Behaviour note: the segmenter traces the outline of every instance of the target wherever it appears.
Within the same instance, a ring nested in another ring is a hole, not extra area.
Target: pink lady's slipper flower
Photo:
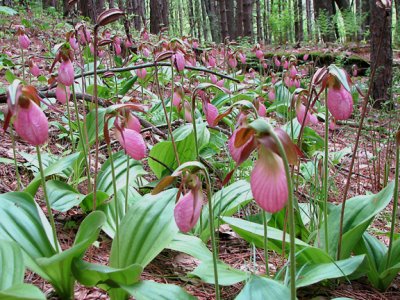
[[[28,49],[30,45],[31,42],[27,35],[26,36],[24,26],[19,26],[17,30],[18,40],[19,44],[22,49]]]
[[[14,126],[15,130],[20,137],[31,145],[36,146],[44,144],[48,138],[48,122],[46,117],[39,105],[40,105],[41,98],[38,96],[37,91],[33,86],[26,86],[18,85],[15,94],[15,99],[16,103],[11,103],[11,99],[10,94],[7,101],[8,103],[8,111],[4,127],[4,131],[8,126],[10,120],[14,115]]]
[[[260,60],[262,60],[264,58],[264,54],[262,50],[259,49],[255,51],[257,52],[255,53],[257,58]]]
[[[264,99],[260,98],[258,106],[258,115],[262,117],[265,117],[267,112],[266,106],[264,104]]]
[[[307,61],[309,57],[309,54],[304,54],[303,59],[305,61]]]
[[[142,79],[146,78],[147,74],[146,68],[139,68],[141,69],[136,69],[135,72],[137,76],[141,79]]]
[[[179,51],[177,51],[172,57],[173,62],[175,66],[178,71],[179,72],[183,71],[185,67],[185,57],[183,53]]]
[[[191,109],[192,111],[190,103],[187,101],[185,101],[184,104],[184,112],[185,120],[190,123],[192,123],[193,119],[192,118]]]
[[[67,86],[62,85],[64,84],[58,83],[56,90],[56,98],[61,104],[65,104],[70,98],[71,95],[70,88]]]
[[[269,90],[268,96],[269,100],[274,101],[276,98],[275,90],[276,89],[272,88]]]
[[[240,52],[238,55],[239,58],[242,64],[246,64],[247,57],[246,56],[244,53]]]
[[[281,65],[281,63],[279,59],[275,56],[274,57],[274,63],[276,67],[280,67]]]
[[[129,129],[133,130],[139,133],[140,133],[141,129],[141,125],[139,119],[135,116],[132,114],[128,112],[126,118],[126,128]]]
[[[302,124],[305,116],[304,126],[308,126],[310,123],[315,125],[316,124],[318,123],[318,118],[309,111],[306,116],[306,106],[301,103],[301,101],[299,101],[296,105],[296,116],[299,123]]]
[[[216,125],[215,122],[219,114],[217,107],[210,103],[203,103],[203,110],[206,116],[207,124],[208,122],[209,126],[213,127]]]
[[[70,86],[73,85],[74,81],[74,69],[72,63],[69,59],[67,59],[62,61],[58,71],[58,82],[66,86]]]
[[[228,58],[228,63],[231,68],[234,69],[237,67],[237,61],[236,57],[232,54],[230,54]]]
[[[196,224],[200,216],[201,211],[203,203],[203,195],[201,187],[201,183],[199,179],[196,175],[191,174],[187,180],[186,180],[185,184],[189,189],[189,191],[179,199],[175,207],[174,211],[174,215],[175,221],[178,227],[181,232],[185,233],[191,230]]]
[[[343,85],[340,84],[339,86],[335,85],[328,89],[327,100],[327,105],[329,110],[333,117],[337,120],[344,120],[349,119],[353,111],[353,99],[351,93],[345,89]]]
[[[122,50],[121,47],[121,39],[117,36],[115,36],[113,40],[113,45],[115,52],[115,53],[117,56],[121,55]]]
[[[216,67],[216,59],[215,57],[210,55],[208,58],[208,66],[213,68]]]
[[[29,60],[29,67],[30,71],[33,76],[37,77],[42,74],[41,73],[41,72],[37,64],[32,60],[33,59]]]
[[[130,38],[128,38],[125,40],[125,44],[126,48],[129,48],[133,46],[133,43]]]
[[[218,81],[218,79],[216,75],[212,74],[210,74],[210,79],[213,84],[216,84]]]
[[[79,49],[79,46],[76,38],[74,37],[76,36],[71,36],[69,39],[69,43],[72,49],[76,50],[75,51]]]
[[[125,151],[127,155],[131,156],[134,160],[139,160],[143,159],[146,155],[147,150],[146,149],[146,145],[144,140],[141,134],[136,131],[132,129],[126,128],[121,128],[116,126],[115,134],[117,139]]]

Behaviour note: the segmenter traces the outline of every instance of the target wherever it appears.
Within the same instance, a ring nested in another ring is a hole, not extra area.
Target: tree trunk
[[[396,17],[396,37],[395,41],[394,41],[396,45],[400,45],[400,0],[395,0]]]
[[[219,3],[220,20],[221,28],[221,34],[222,40],[226,40],[225,39],[228,35],[228,26],[227,22],[226,5],[225,0],[220,0]]]
[[[248,37],[252,37],[253,35],[253,20],[252,16],[254,0],[243,0],[243,35]]]
[[[218,43],[221,41],[219,37],[219,30],[218,21],[216,13],[214,0],[204,0],[205,2],[205,6],[208,17],[210,21],[210,28],[212,39],[213,41]]]
[[[202,25],[203,31],[204,41],[207,41],[208,39],[208,22],[209,24],[207,17],[206,9],[206,5],[205,1],[207,0],[201,0],[201,5]]]
[[[372,97],[374,101],[374,107],[378,108],[383,107],[385,102],[391,100],[391,94],[390,90],[392,85],[392,75],[393,77],[392,68],[393,63],[392,42],[392,32],[391,34],[392,16],[391,9],[386,11],[385,9],[379,8],[376,4],[376,0],[370,0],[371,21],[370,25],[371,37],[371,55],[370,59],[372,65],[376,65],[376,72],[374,78],[371,78],[372,84]],[[389,107],[393,108],[393,103],[390,103]]]
[[[312,16],[311,5],[311,0],[306,0],[306,8],[307,26],[307,36],[309,41],[313,40]]]
[[[181,38],[183,35],[183,13],[182,9],[183,9],[182,5],[181,0],[176,0],[178,5],[178,14],[179,30],[179,34]]]
[[[109,8],[114,8],[115,5],[114,0],[109,0]]]
[[[158,34],[163,27],[168,27],[169,25],[169,10],[168,1],[166,0],[150,0],[150,32],[154,34]]]
[[[191,0],[189,0],[188,3],[189,20],[190,30],[190,35],[193,36],[195,35],[195,25],[194,14],[193,1]]]
[[[302,42],[303,40],[303,7],[302,0],[296,0],[295,3],[296,4],[297,4],[295,8],[295,38],[297,42]]]
[[[236,13],[236,34],[236,38],[239,37],[243,36],[243,0],[237,0]]]
[[[118,0],[118,5],[119,9],[124,11],[125,9],[124,5],[123,0]]]
[[[234,0],[225,0],[226,6],[226,14],[227,22],[228,34],[231,40],[235,39],[235,25],[234,6]]]
[[[261,20],[262,20],[261,15],[261,5],[260,1],[262,0],[256,0],[256,12],[257,16],[256,17],[257,35],[257,39],[259,43],[261,43],[263,39],[262,27]]]
[[[335,1],[337,5],[340,10],[342,11],[350,8],[350,4],[349,0],[334,0],[334,3]]]
[[[321,34],[322,39],[326,42],[333,42],[335,39],[335,32],[333,28],[334,3],[332,0],[314,0],[314,7],[316,20]],[[322,15],[326,15],[326,19],[322,19]]]

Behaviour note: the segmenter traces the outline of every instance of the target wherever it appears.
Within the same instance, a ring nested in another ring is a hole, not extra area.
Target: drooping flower
[[[219,114],[217,107],[210,103],[205,103],[205,105],[203,105],[204,112],[206,116],[207,123],[212,127],[216,125],[215,122],[215,121]]]
[[[264,58],[264,54],[262,50],[261,49],[257,49],[255,55],[256,53],[256,57],[260,60],[262,60]]]
[[[70,93],[70,88],[67,86],[62,85],[64,84],[58,83],[56,90],[56,98],[61,104],[65,104],[70,98],[71,92]]]
[[[27,35],[25,33],[18,35],[18,40],[21,48],[26,49],[28,49],[31,42]]]
[[[29,62],[29,67],[30,71],[33,76],[38,77],[41,73],[41,72],[37,64],[31,59]]]
[[[174,209],[174,215],[175,221],[180,231],[185,233],[191,230],[196,224],[200,216],[201,211],[203,203],[203,194],[201,188],[201,183],[196,175],[190,175],[189,182],[187,185],[190,189],[184,196],[180,198]]]
[[[254,199],[261,208],[270,213],[274,213],[282,209],[285,205],[288,199],[288,189],[286,176],[282,158],[272,151],[261,146],[259,150],[259,157],[251,173],[250,182],[252,192]]]
[[[69,59],[67,59],[62,61],[58,71],[58,82],[66,86],[71,86],[74,82],[74,69],[72,63]]]
[[[127,155],[131,156],[134,160],[139,160],[143,159],[146,155],[147,150],[146,149],[146,145],[144,140],[141,134],[136,131],[132,129],[126,128],[120,128],[115,131],[116,137],[122,147],[125,151]]]
[[[77,41],[75,37],[76,36],[71,36],[69,39],[69,43],[72,48],[72,49],[77,50],[78,50],[79,46]]]
[[[126,117],[126,128],[129,129],[133,130],[139,133],[140,133],[141,129],[141,125],[139,119],[134,115],[130,113],[128,113]]]
[[[174,64],[176,68],[179,72],[184,70],[185,66],[185,58],[182,52],[178,51],[172,56],[172,57]]]
[[[327,105],[329,110],[333,117],[337,120],[344,120],[349,119],[353,111],[353,99],[351,93],[345,89],[343,85],[338,86],[340,87],[334,86],[329,88],[327,96]]]
[[[230,54],[228,58],[228,63],[231,68],[234,69],[237,67],[237,61],[236,57],[232,54]]]

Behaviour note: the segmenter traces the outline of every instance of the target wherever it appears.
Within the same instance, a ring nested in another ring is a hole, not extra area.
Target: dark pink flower
[[[269,100],[274,101],[276,98],[276,96],[274,88],[273,88],[269,90],[268,96]]]
[[[236,58],[233,54],[229,56],[228,61],[229,66],[234,69],[235,68],[237,67],[237,62]]]
[[[247,61],[246,55],[244,53],[240,52],[238,55],[240,60],[242,64],[246,64],[246,59]]]
[[[173,94],[173,98],[172,101],[173,105],[179,109],[181,107],[182,97],[182,92],[177,89]]]
[[[333,87],[328,89],[327,101],[327,105],[330,112],[335,119],[340,120],[344,120],[349,119],[353,111],[353,101],[352,96],[341,84],[339,88]]]
[[[78,50],[79,46],[75,37],[73,36],[69,38],[69,43],[72,49],[77,50]]]
[[[299,103],[296,107],[296,113],[297,119],[300,124],[302,124],[303,121],[306,113],[306,107],[301,103]],[[304,126],[306,126],[311,122],[310,117],[310,113],[308,112],[306,116],[305,123],[304,121]]]
[[[136,69],[135,72],[137,76],[141,79],[143,79],[147,76],[147,72],[145,68],[140,68],[142,69]]]
[[[213,74],[211,74],[210,77],[211,82],[214,84],[216,84],[218,80],[217,76]]]
[[[132,129],[124,128],[122,129],[116,130],[116,137],[121,145],[125,151],[127,155],[131,156],[134,160],[139,160],[143,159],[146,155],[147,150],[146,149],[146,145],[144,140],[141,134]]]
[[[235,147],[235,141],[239,130],[244,127],[239,127],[239,128],[235,130],[230,138],[229,137],[228,144],[228,148],[233,160],[239,165],[247,159],[251,153],[255,148],[255,142],[254,137],[249,138],[243,145],[239,147]]]
[[[262,60],[264,58],[264,54],[262,50],[259,49],[255,51],[257,52],[255,53],[257,58],[260,60]]]
[[[283,162],[280,156],[265,148],[261,144],[259,151],[259,157],[255,164],[254,168],[251,174],[250,183],[253,196],[258,205],[264,210],[270,213],[275,213],[282,209],[285,205],[288,199],[288,189],[286,176]]]
[[[130,113],[127,116],[126,124],[126,128],[129,129],[133,130],[139,133],[140,133],[141,129],[141,125],[139,119],[135,116]]]
[[[38,77],[41,73],[40,69],[39,68],[35,62],[31,62],[33,63],[30,66],[30,71],[33,76]]]
[[[174,63],[176,67],[179,72],[183,70],[184,70],[185,66],[185,58],[182,52],[178,51],[172,57]]]
[[[72,63],[69,59],[62,61],[58,71],[58,82],[66,86],[71,86],[74,82],[74,69]]]
[[[259,116],[264,117],[266,116],[267,110],[263,102],[264,101],[259,101],[258,112]]]
[[[216,67],[216,61],[215,57],[211,56],[209,56],[208,59],[208,66],[213,68]]]
[[[204,110],[206,117],[207,123],[212,127],[216,125],[215,122],[215,121],[219,114],[217,107],[210,103],[206,103]]]

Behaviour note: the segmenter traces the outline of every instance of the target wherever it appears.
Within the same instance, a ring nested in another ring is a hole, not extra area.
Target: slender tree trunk
[[[208,25],[209,23],[207,17],[206,5],[205,1],[207,0],[201,0],[201,5],[202,25],[203,31],[204,41],[207,41],[208,39]]]
[[[181,38],[183,35],[183,12],[182,10],[183,8],[181,0],[174,0],[177,1],[178,7],[178,14],[179,30],[179,34]]]
[[[306,7],[307,25],[307,29],[308,39],[309,41],[313,40],[313,32],[312,19],[311,4],[311,0],[306,0]]]
[[[297,4],[295,8],[296,13],[295,16],[296,17],[295,22],[295,38],[297,42],[302,42],[304,38],[303,37],[303,5],[302,0],[296,0],[297,3],[294,4]]]
[[[226,5],[225,0],[220,0],[219,3],[220,18],[221,30],[221,34],[222,40],[226,40],[225,39],[228,35],[228,26],[227,22]]]
[[[226,6],[226,14],[227,22],[228,34],[231,40],[235,39],[236,32],[235,31],[236,26],[235,22],[234,9],[234,4],[235,4],[234,0],[225,0]]]
[[[212,39],[213,41],[218,43],[221,41],[219,37],[219,30],[218,21],[216,13],[214,0],[204,0],[207,14],[210,21],[210,28]]]
[[[400,45],[400,0],[395,0],[396,17],[396,28],[395,33],[396,31],[396,37],[395,41],[394,41],[396,45]]]
[[[193,0],[189,0],[188,3],[189,20],[190,30],[190,35],[193,36],[195,35],[195,24],[194,15]]]
[[[371,77],[372,85],[372,97],[374,101],[374,107],[380,108],[383,107],[385,102],[392,100],[391,91],[393,73],[392,72],[393,61],[392,44],[392,35],[391,31],[392,19],[392,10],[387,10],[380,8],[376,5],[376,0],[370,0],[371,21],[370,25],[371,37],[371,55],[370,59],[372,64],[376,64],[376,73],[373,79]],[[393,103],[390,103],[389,107],[393,108]]]
[[[331,0],[314,0],[314,4],[315,16],[317,20],[317,25],[319,20],[320,22],[321,20],[321,15],[323,10],[327,17],[327,24],[319,24],[319,28],[321,32],[322,39],[326,42],[333,42],[335,39],[335,32],[333,29],[333,24],[334,6],[334,2]],[[322,30],[324,26],[326,26],[323,31]]]
[[[118,0],[118,8],[124,11],[125,9],[124,5],[123,0]]]
[[[243,36],[243,1],[245,0],[237,0],[236,13],[236,37],[240,37]]]
[[[256,17],[257,35],[257,39],[259,43],[261,43],[263,39],[262,26],[261,19],[262,21],[261,12],[261,5],[260,0],[255,0],[256,2]]]
[[[154,34],[158,34],[160,31],[162,27],[168,27],[169,25],[169,10],[168,1],[166,0],[150,0],[150,32]]]
[[[109,0],[109,8],[114,8],[115,5],[114,0]]]
[[[253,20],[252,16],[254,0],[243,0],[243,35],[248,37],[252,37],[253,35]]]

